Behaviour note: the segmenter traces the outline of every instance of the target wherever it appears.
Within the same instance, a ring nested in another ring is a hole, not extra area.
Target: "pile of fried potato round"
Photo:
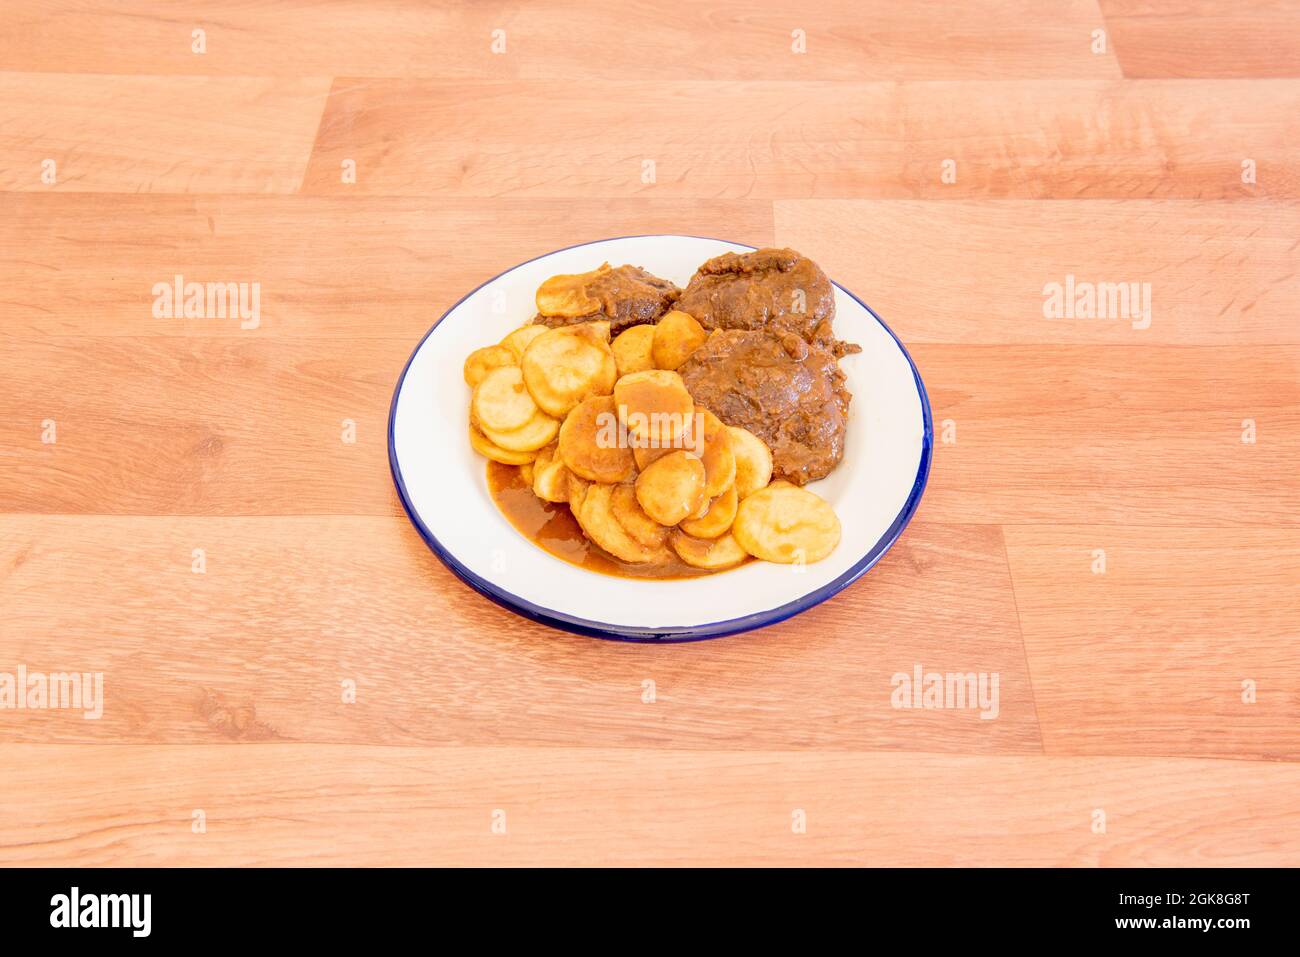
[[[713,413],[695,404],[676,370],[709,335],[691,315],[672,310],[655,325],[633,325],[611,341],[608,321],[589,321],[553,328],[531,324],[513,331],[498,344],[474,350],[464,364],[464,379],[472,389],[469,432],[471,447],[493,461],[517,467],[536,495],[546,502],[567,503],[586,537],[615,558],[634,564],[681,562],[710,572],[734,567],[751,556],[771,562],[802,565],[829,556],[840,540],[840,523],[829,504],[812,492],[784,481],[772,481],[772,455],[766,443],[747,430],[725,425]],[[609,422],[618,421],[626,441],[609,442]]]

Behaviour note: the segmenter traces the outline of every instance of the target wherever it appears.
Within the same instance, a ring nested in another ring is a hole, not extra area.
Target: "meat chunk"
[[[538,314],[534,321],[551,327],[602,319],[609,319],[613,336],[633,325],[655,322],[672,307],[682,292],[673,282],[658,277],[639,267],[630,265],[611,267],[606,262],[598,269],[584,274],[550,277],[538,291]]]
[[[774,475],[800,485],[825,477],[843,458],[847,416],[851,397],[835,356],[791,331],[779,332],[729,329],[713,333],[678,370],[695,402],[717,415],[726,424],[746,428],[765,441],[773,453]]]
[[[745,254],[726,253],[713,258],[701,265],[682,294],[676,308],[691,314],[707,329],[769,330],[774,333],[792,333],[810,343],[835,354],[857,351],[856,347],[837,348],[831,330],[835,310],[833,286],[815,262],[790,249],[764,248]]]

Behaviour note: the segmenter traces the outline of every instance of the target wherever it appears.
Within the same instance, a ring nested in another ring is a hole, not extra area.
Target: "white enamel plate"
[[[410,519],[439,558],[473,589],[525,617],[580,634],[635,641],[687,641],[733,634],[785,620],[835,595],[871,568],[898,537],[919,504],[929,471],[932,437],[931,414],[923,383],[905,349],[877,315],[848,291],[836,285],[836,337],[862,346],[863,352],[840,360],[852,395],[845,458],[827,478],[808,486],[832,505],[842,524],[842,541],[828,558],[802,568],[756,561],[727,572],[680,580],[629,579],[597,573],[562,561],[527,539],[499,512],[486,485],[485,460],[470,448],[466,434],[470,393],[462,377],[463,361],[472,350],[493,343],[535,315],[534,291],[547,276],[586,272],[604,263],[637,265],[684,287],[702,261],[727,251],[748,252],[752,247],[704,238],[662,235],[610,239],[559,250],[512,268],[479,287],[453,306],[419,343],[397,383],[389,421],[389,454],[395,485]]]

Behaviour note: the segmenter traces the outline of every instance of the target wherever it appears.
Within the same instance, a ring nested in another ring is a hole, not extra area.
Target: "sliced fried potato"
[[[585,333],[602,342],[606,345],[610,345],[611,339],[611,321],[603,319],[601,320],[594,320],[581,324],[581,330]]]
[[[619,377],[635,372],[656,368],[652,352],[655,335],[655,326],[642,324],[628,328],[613,340],[612,346],[617,366],[617,373]]]
[[[640,544],[650,548],[656,548],[664,545],[670,528],[656,522],[648,516],[637,501],[634,486],[625,483],[615,486],[611,498],[611,507],[615,518],[628,534]]]
[[[655,559],[654,550],[639,543],[617,521],[612,510],[612,494],[614,486],[607,484],[593,484],[588,490],[580,509],[579,522],[587,536],[597,545],[615,557],[631,563],[646,563]]]
[[[733,484],[721,495],[711,500],[706,512],[700,518],[689,518],[681,522],[679,527],[686,533],[697,538],[711,539],[719,537],[729,530],[736,516],[738,505],[738,497]]]
[[[736,459],[729,429],[711,412],[697,407],[696,412],[703,418],[703,434],[704,446],[701,458],[706,470],[706,495],[710,498],[716,498],[735,483],[736,471]]]
[[[521,478],[525,484],[531,486],[535,478],[534,469],[534,463],[526,463],[519,466],[518,467]]]
[[[537,458],[533,464],[534,477],[531,484],[535,495],[545,501],[559,503],[569,501],[569,471],[557,455],[557,445],[553,443],[539,450]]]
[[[763,560],[780,563],[811,563],[821,560],[831,553],[840,540],[841,531],[839,521],[830,505],[814,493],[784,481],[777,481],[747,497],[739,505],[732,529],[735,539],[746,552]]]
[[[690,536],[679,529],[674,531],[670,537],[670,544],[682,561],[694,567],[714,571],[732,567],[745,561],[748,555],[730,533],[714,539],[703,539]]]
[[[507,450],[497,446],[488,439],[471,423],[469,427],[469,438],[472,448],[480,454],[494,461],[508,465],[520,465],[533,461],[537,453],[532,451],[526,452],[518,452]]]
[[[578,476],[570,470],[567,477],[568,504],[576,519],[591,483]]]
[[[587,294],[587,285],[596,277],[611,270],[610,264],[606,263],[596,270],[585,273],[555,275],[542,282],[535,293],[538,312],[544,316],[575,318],[590,315],[598,311],[601,306],[600,300]]]
[[[485,375],[474,389],[471,401],[471,416],[480,429],[489,429],[499,432],[509,432],[526,426],[538,411],[538,407],[525,385],[520,369],[514,366],[494,368]]]
[[[468,356],[464,365],[463,373],[466,383],[472,388],[476,386],[488,372],[495,368],[517,365],[518,358],[510,349],[500,345],[494,345],[477,349]]]
[[[534,492],[541,500],[555,503],[566,503],[569,499],[569,482],[572,475],[562,462],[556,460],[549,463],[545,469],[538,469],[534,464],[534,478],[532,486]]]
[[[502,339],[500,345],[510,351],[514,358],[516,364],[521,360],[524,352],[532,340],[547,331],[547,326],[528,324],[515,330]]]
[[[694,351],[708,338],[708,334],[694,317],[683,311],[673,310],[662,317],[654,327],[652,356],[656,368],[676,371]]]
[[[558,455],[572,472],[589,481],[616,484],[630,479],[636,470],[632,450],[619,442],[615,401],[612,396],[591,396],[581,402],[569,413],[559,431]]]
[[[538,410],[530,420],[521,428],[504,432],[480,426],[484,436],[500,447],[508,450],[521,452],[534,451],[547,445],[555,439],[560,427],[560,421]]]
[[[765,443],[751,432],[740,427],[727,427],[735,459],[735,484],[738,496],[742,501],[757,491],[767,486],[771,479],[773,465],[771,452]]]
[[[673,447],[657,447],[634,445],[633,452],[636,465],[638,470],[643,471],[653,462],[674,451]]]
[[[580,324],[576,326],[547,329],[533,340],[525,351],[520,364],[524,382],[539,407],[552,416],[562,418],[586,396],[610,394],[617,376],[617,366],[610,346],[600,338],[599,331],[584,328],[593,324]]]
[[[689,427],[694,410],[694,403],[681,378],[676,372],[660,370],[643,370],[618,378],[613,390],[620,416],[630,433],[643,443],[661,446],[676,446],[683,431]]]
[[[686,451],[677,450],[657,460],[638,476],[635,487],[637,500],[648,516],[662,525],[672,526],[696,513],[704,500],[705,470],[700,460]]]

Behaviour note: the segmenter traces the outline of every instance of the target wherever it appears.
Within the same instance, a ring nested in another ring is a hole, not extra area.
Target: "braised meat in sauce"
[[[845,346],[835,342],[831,329],[835,309],[833,286],[817,264],[792,249],[763,248],[744,254],[726,253],[702,263],[681,296],[675,307],[692,315],[707,329],[765,330],[776,333],[791,332],[813,345],[837,355],[858,351],[857,346]]]
[[[729,425],[747,429],[768,444],[773,456],[773,477],[802,485],[826,476],[843,458],[850,394],[834,354],[808,342],[792,331],[726,329],[714,332],[678,370],[694,400]]]
[[[631,326],[654,322],[671,309],[682,292],[674,283],[656,276],[644,269],[631,265],[611,267],[606,262],[599,269],[580,275],[551,277],[538,292],[538,313],[534,322],[552,327],[603,319],[611,321],[611,333],[615,335]]]
[[[762,248],[746,254],[726,253],[702,263],[674,307],[691,315],[713,334],[679,370],[693,398],[727,424],[747,429],[768,443],[774,459],[774,475],[800,485],[825,477],[843,458],[846,423],[851,397],[837,359],[861,351],[859,346],[837,341],[833,333],[834,287],[817,264],[793,249]]]

